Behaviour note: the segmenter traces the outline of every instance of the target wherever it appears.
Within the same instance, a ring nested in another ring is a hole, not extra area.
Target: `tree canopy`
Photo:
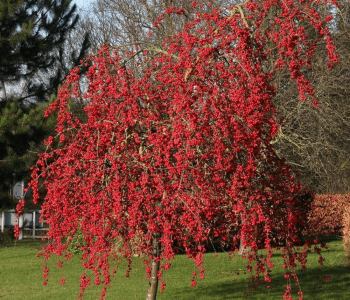
[[[339,63],[331,70],[327,69],[324,62],[328,60],[324,43],[319,43],[315,50],[312,65],[306,75],[312,84],[319,108],[315,110],[312,102],[300,102],[295,80],[290,78],[288,69],[281,70],[273,75],[273,85],[277,87],[273,101],[281,125],[278,133],[274,140],[274,146],[278,155],[285,160],[304,185],[320,193],[338,192],[343,193],[350,191],[350,165],[348,159],[350,152],[349,140],[346,133],[350,131],[349,112],[350,95],[348,90],[349,48],[349,5],[348,1],[339,0],[338,7],[325,6],[317,8],[318,13],[323,17],[331,13],[334,18],[329,24],[332,36],[339,53]],[[115,45],[127,44],[136,52],[132,41],[141,41],[161,48],[163,41],[182,30],[184,25],[195,18],[197,11],[208,12],[207,0],[199,0],[195,9],[191,6],[192,1],[176,1],[176,5],[185,9],[185,14],[166,15],[164,21],[157,27],[153,26],[164,8],[175,5],[173,0],[150,1],[146,0],[135,1],[123,0],[99,0],[92,2],[91,6],[84,11],[82,21],[79,25],[79,32],[89,32],[91,39],[91,51],[96,53],[100,45],[108,43]],[[212,6],[227,13],[227,8],[239,2],[234,0],[212,0]],[[278,48],[274,48],[269,55],[269,61],[265,63],[265,67],[273,69]],[[269,22],[282,8],[277,8],[270,12],[262,26],[269,27]],[[313,35],[314,28],[305,24],[305,29],[308,33],[310,44],[317,35]]]
[[[80,68],[75,68],[67,78],[59,92],[58,98],[50,105],[46,115],[57,112],[56,134],[46,141],[47,151],[41,155],[32,175],[31,187],[36,200],[40,198],[39,187],[43,184],[47,192],[43,206],[43,216],[50,225],[48,234],[52,241],[45,250],[45,260],[52,254],[70,256],[69,247],[76,234],[85,240],[79,245],[84,267],[93,270],[96,284],[103,284],[102,299],[112,277],[111,259],[122,254],[131,263],[133,250],[145,254],[146,271],[152,279],[147,299],[155,299],[157,277],[161,278],[160,270],[169,268],[169,262],[180,249],[194,260],[196,268],[191,284],[196,285],[197,274],[204,279],[203,254],[211,241],[218,239],[231,250],[236,250],[242,241],[253,285],[258,285],[262,279],[271,281],[273,246],[282,246],[287,277],[297,279],[294,267],[300,265],[305,269],[307,255],[311,250],[310,243],[300,248],[293,247],[300,242],[300,228],[307,228],[303,212],[308,204],[297,197],[301,187],[282,158],[277,156],[272,144],[280,126],[272,100],[277,90],[272,81],[273,74],[285,69],[295,82],[300,99],[317,105],[312,86],[305,75],[312,65],[312,58],[318,43],[326,41],[327,67],[332,67],[337,58],[327,24],[333,18],[317,13],[323,4],[313,1],[247,1],[233,6],[226,11],[211,9],[209,4],[206,11],[197,13],[193,21],[189,21],[180,32],[165,39],[161,47],[141,42],[134,42],[135,51],[125,50],[119,46],[106,46],[95,55],[90,55],[84,63],[87,70],[87,86],[81,83]],[[182,7],[167,7],[153,26],[161,26],[168,16],[186,14]],[[72,114],[71,103],[75,101],[85,101],[86,118],[80,119]],[[80,299],[90,282],[90,277],[82,276]],[[256,255],[260,247],[267,247],[267,256]],[[272,51],[276,51],[273,68],[268,68]],[[284,297],[291,300],[290,285],[287,285]],[[21,200],[17,208],[20,214],[23,210],[25,201]],[[122,249],[115,250],[116,241],[122,242]],[[313,27],[311,42],[307,27]],[[44,265],[44,276],[47,281],[48,271]],[[318,254],[321,247],[314,245],[314,249]]]

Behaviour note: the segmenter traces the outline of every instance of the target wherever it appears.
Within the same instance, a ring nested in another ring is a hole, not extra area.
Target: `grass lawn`
[[[15,244],[0,245],[0,299],[43,300],[69,300],[78,298],[80,277],[84,272],[78,257],[74,258],[65,264],[62,269],[56,267],[57,260],[53,259],[50,262],[50,273],[48,285],[43,286],[42,269],[42,258],[35,258],[43,242],[25,240]],[[182,255],[178,255],[172,263],[172,267],[164,273],[164,279],[167,284],[164,292],[158,295],[157,300],[179,300],[183,299],[202,300],[246,299],[246,287],[249,282],[249,275],[235,275],[235,272],[243,272],[246,266],[246,262],[236,255],[232,261],[226,253],[219,253],[217,258],[213,253],[207,253],[205,259],[206,279],[198,281],[197,287],[191,287],[191,277],[194,269],[193,262]],[[308,262],[308,270],[298,273],[306,299],[317,300],[350,299],[350,268],[345,263],[345,254],[342,247],[342,241],[329,241],[329,249],[324,251],[325,261],[324,266],[318,266],[316,255],[310,255]],[[121,268],[112,281],[112,287],[108,290],[106,299],[119,299],[132,300],[145,299],[148,285],[141,259],[135,258],[130,278],[125,278],[125,269]],[[281,267],[281,259],[276,255],[271,288],[267,289],[263,282],[257,290],[252,290],[249,299],[282,299],[286,284]],[[93,285],[84,293],[84,299],[99,299],[101,287]],[[61,277],[66,279],[66,285],[59,284]],[[322,280],[327,276],[331,276],[331,280],[326,282]],[[297,292],[296,286],[292,286],[292,291]]]

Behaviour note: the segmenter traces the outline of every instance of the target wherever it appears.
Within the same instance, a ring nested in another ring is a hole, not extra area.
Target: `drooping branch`
[[[300,228],[306,227],[303,209],[305,204],[294,198],[300,191],[300,185],[282,159],[277,156],[271,143],[278,133],[279,124],[273,102],[275,89],[271,81],[271,73],[265,71],[270,49],[266,45],[268,40],[281,50],[276,60],[283,61],[305,93],[312,94],[307,81],[301,80],[301,71],[305,66],[302,57],[313,53],[303,41],[307,36],[301,34],[302,40],[289,37],[288,32],[297,32],[299,18],[304,21],[304,14],[294,14],[293,18],[277,16],[276,24],[270,28],[272,35],[264,35],[258,24],[254,30],[246,26],[245,20],[264,18],[265,12],[282,3],[277,0],[264,3],[250,1],[245,4],[244,17],[238,11],[228,17],[216,11],[200,14],[181,32],[170,40],[164,41],[163,50],[139,43],[139,48],[152,51],[122,51],[122,46],[114,47],[106,46],[86,60],[88,86],[83,95],[78,87],[82,76],[78,69],[73,70],[60,91],[58,98],[49,108],[48,114],[56,112],[58,117],[57,137],[49,139],[47,152],[42,154],[33,174],[32,188],[36,200],[39,196],[39,175],[44,182],[47,192],[42,214],[51,226],[48,234],[55,241],[45,251],[66,254],[68,246],[63,237],[76,234],[79,227],[84,240],[82,248],[85,266],[95,273],[97,278],[103,272],[106,289],[110,279],[108,258],[116,255],[112,248],[113,242],[122,240],[124,244],[119,252],[130,262],[132,254],[129,245],[139,233],[143,240],[135,247],[152,261],[149,299],[155,299],[161,260],[172,260],[178,247],[195,261],[196,270],[204,277],[203,254],[207,250],[209,240],[222,239],[229,250],[237,250],[240,238],[249,252],[245,255],[251,270],[252,281],[258,284],[264,270],[270,270],[273,246],[284,246],[283,254],[287,267],[294,268],[297,260],[304,267],[307,250],[293,248],[299,240]],[[79,120],[70,109],[70,103],[76,98],[86,99],[86,120]],[[267,248],[268,256],[263,258],[256,254],[261,247]],[[287,14],[299,10],[283,6]],[[328,36],[328,31],[320,31],[320,40]],[[84,278],[81,284],[83,291],[88,283]],[[330,60],[335,58],[330,47]],[[140,66],[138,61],[149,62]],[[52,147],[55,141],[60,147]],[[168,13],[177,13],[173,8]],[[163,246],[160,252],[160,238]]]

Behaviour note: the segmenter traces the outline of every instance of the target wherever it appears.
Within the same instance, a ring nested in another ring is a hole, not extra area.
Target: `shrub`
[[[0,232],[0,244],[5,244],[10,243],[13,239],[14,241],[14,233],[13,229],[8,229],[10,230],[5,230],[4,232]]]
[[[350,201],[350,194],[329,194],[327,195],[316,195],[311,207],[311,210],[308,217],[310,228],[315,234],[320,235],[342,235],[344,227],[343,221],[346,207],[349,209]]]
[[[343,241],[344,249],[346,253],[347,263],[350,264],[350,203],[347,203],[347,204],[344,209],[343,218],[343,226],[342,230],[343,236]]]

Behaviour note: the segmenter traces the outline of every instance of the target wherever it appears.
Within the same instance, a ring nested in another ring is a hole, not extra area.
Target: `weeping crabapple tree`
[[[273,73],[287,68],[296,82],[301,100],[315,102],[311,85],[304,75],[311,66],[313,52],[319,43],[324,43],[328,52],[328,67],[338,60],[326,25],[332,17],[322,20],[318,12],[330,3],[304,0],[294,1],[271,0],[267,1],[247,1],[236,5],[225,11],[213,10],[209,13],[198,13],[179,34],[165,41],[161,49],[135,42],[136,52],[123,51],[121,47],[103,47],[97,54],[89,56],[83,63],[87,70],[88,87],[82,92],[80,68],[73,69],[61,89],[57,100],[49,106],[46,114],[57,113],[56,135],[46,141],[47,151],[41,155],[33,171],[31,185],[35,202],[39,199],[44,185],[43,217],[50,226],[48,234],[51,242],[44,249],[45,263],[52,253],[70,259],[70,245],[78,234],[81,238],[80,248],[83,266],[92,271],[93,276],[82,275],[80,299],[92,280],[97,285],[102,285],[102,300],[118,266],[118,257],[124,256],[130,270],[134,251],[142,254],[147,275],[150,279],[147,299],[155,299],[159,280],[179,249],[194,261],[196,270],[192,278],[192,286],[196,285],[197,277],[204,278],[203,254],[213,240],[218,240],[233,251],[242,243],[253,286],[257,286],[261,280],[271,282],[272,256],[276,239],[283,241],[282,252],[287,283],[284,299],[292,299],[291,282],[298,284],[295,267],[305,268],[307,254],[313,250],[320,254],[321,247],[310,243],[301,248],[294,247],[299,242],[299,228],[307,226],[302,205],[294,196],[300,192],[300,186],[283,160],[277,157],[271,144],[278,129],[273,102],[275,88],[270,82]],[[182,8],[169,7],[154,26],[162,26],[162,19],[167,16],[187,15]],[[71,105],[83,98],[85,115],[82,119],[72,113]],[[44,262],[44,285],[48,280],[48,268]],[[258,248],[266,248],[266,256],[257,255]],[[18,206],[18,214],[23,211],[25,203],[22,199]],[[303,294],[299,286],[296,294],[302,299]],[[311,30],[314,39],[308,38]],[[133,72],[136,66],[138,75]]]

